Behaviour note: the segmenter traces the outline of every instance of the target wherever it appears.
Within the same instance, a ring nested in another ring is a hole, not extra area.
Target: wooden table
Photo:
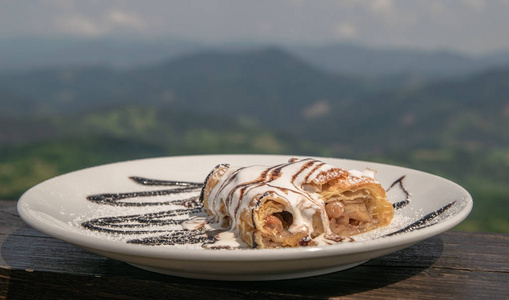
[[[338,297],[346,299],[354,298],[401,299],[509,299],[509,235],[459,232],[447,232],[395,253],[375,259],[351,269],[331,274],[300,279],[259,282],[228,282],[187,279],[153,273],[136,268],[124,263],[95,255],[38,232],[23,223],[17,214],[15,201],[0,201],[0,299],[67,299],[71,298],[150,299],[166,299],[170,298],[185,299],[216,299],[240,298],[244,299],[299,298],[325,298]]]

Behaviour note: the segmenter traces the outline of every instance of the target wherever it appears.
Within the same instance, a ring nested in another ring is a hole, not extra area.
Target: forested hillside
[[[509,222],[505,214],[509,207],[509,69],[502,66],[466,75],[437,80],[426,75],[416,84],[397,75],[363,77],[356,74],[340,74],[321,69],[281,49],[269,48],[237,52],[204,51],[137,68],[119,69],[105,66],[85,67],[58,67],[0,74],[0,198],[16,199],[27,188],[47,178],[84,167],[129,159],[171,155],[221,153],[270,153],[329,156],[380,161],[419,169],[446,177],[466,187],[474,196],[475,208],[468,220],[459,228],[468,230],[509,232]]]

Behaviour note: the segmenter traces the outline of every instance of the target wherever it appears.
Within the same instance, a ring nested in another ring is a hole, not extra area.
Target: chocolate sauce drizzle
[[[134,180],[133,181],[142,185],[149,186],[172,186],[193,187],[199,187],[203,186],[203,183],[188,182],[178,181],[158,180],[145,178],[143,177],[132,176],[128,178],[132,180]]]
[[[197,193],[202,189],[204,183],[161,180],[133,176],[128,178],[139,185],[148,186],[162,186],[171,187],[170,189],[121,193],[106,193],[88,196],[86,199],[97,204],[123,207],[174,206],[182,206],[182,208],[151,213],[106,217],[97,218],[86,221],[81,224],[84,228],[93,231],[118,235],[150,235],[152,236],[127,240],[126,243],[150,245],[201,244],[212,239],[207,236],[203,237],[203,232],[195,231],[175,230],[161,229],[165,226],[172,225],[180,225],[191,217],[203,215],[203,204],[199,201]],[[163,201],[125,201],[125,199],[133,199],[147,197],[167,196],[168,195],[182,195],[182,198]]]
[[[416,230],[425,228],[435,224],[433,221],[456,203],[456,201],[454,201],[433,212],[426,215],[420,219],[413,223],[407,226],[406,227],[396,231],[385,235],[384,237],[389,236],[391,236]]]
[[[157,206],[173,204],[178,204],[189,199],[154,202],[144,202],[136,201],[132,202],[126,201],[120,201],[125,199],[143,197],[150,197],[180,194],[187,192],[194,192],[200,190],[204,184],[200,183],[175,181],[157,180],[133,176],[128,178],[139,184],[146,186],[170,186],[174,188],[170,189],[151,191],[145,191],[122,193],[107,193],[87,196],[87,200],[101,204],[116,206]]]
[[[159,230],[155,229],[149,230],[128,230],[130,229],[149,228],[153,228],[157,226],[174,225],[178,225],[188,220],[187,218],[177,219],[174,217],[185,215],[189,215],[190,217],[198,215],[202,213],[202,207],[198,208],[193,208],[172,210],[153,213],[140,214],[114,217],[106,217],[93,219],[82,223],[82,226],[88,229],[96,231],[104,232],[128,234],[142,234],[154,232],[167,232],[164,230]]]
[[[203,191],[203,183],[164,180],[151,179],[137,176],[132,176],[128,178],[137,184],[145,186],[161,186],[170,187],[169,189],[120,193],[107,193],[92,195],[85,198],[97,204],[123,207],[178,206],[182,208],[164,210],[157,212],[95,218],[84,222],[80,225],[87,230],[115,235],[134,236],[126,241],[125,243],[155,246],[168,245],[211,244],[217,240],[214,234],[207,232],[202,228],[193,230],[186,230],[164,229],[164,226],[179,225],[193,217],[206,215],[203,210],[203,203],[200,195]],[[413,223],[401,229],[383,236],[387,237],[428,227],[436,223],[436,219],[456,203],[454,201],[435,211],[430,213]],[[386,191],[399,187],[405,196],[404,200],[393,203],[394,210],[401,209],[410,203],[410,194],[403,184],[405,176],[401,176],[390,185]],[[153,197],[182,194],[182,198],[162,201],[146,201],[134,200],[138,198]],[[277,169],[272,176],[278,176]],[[144,237],[133,238],[137,235]],[[134,199],[129,202],[125,199]]]
[[[392,183],[390,187],[385,191],[388,192],[395,186],[398,185],[405,195],[405,199],[401,201],[394,203],[393,204],[393,208],[396,210],[400,209],[404,207],[410,203],[410,194],[406,189],[403,184],[403,181],[406,175],[404,175]]]

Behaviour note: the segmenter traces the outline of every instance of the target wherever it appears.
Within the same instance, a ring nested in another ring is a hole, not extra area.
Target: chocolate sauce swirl
[[[91,195],[85,198],[95,204],[119,207],[152,207],[159,206],[167,208],[157,212],[138,214],[122,215],[96,218],[84,221],[81,226],[88,230],[107,234],[127,236],[126,243],[154,246],[171,245],[211,244],[216,241],[214,234],[207,232],[202,228],[192,230],[176,229],[166,229],[172,225],[180,225],[191,218],[199,216],[206,216],[203,210],[203,204],[200,196],[204,183],[152,179],[136,176],[127,177],[137,184],[145,186],[163,186],[169,188],[160,190],[117,193],[106,193]],[[387,237],[428,227],[436,223],[437,218],[454,205],[456,200],[435,211],[428,214],[404,228],[381,237]],[[401,189],[405,199],[393,203],[394,210],[402,209],[410,203],[410,194],[404,185],[405,176],[401,176],[390,185],[386,191],[397,188]],[[161,201],[144,201],[139,198],[166,196],[171,196],[176,199]],[[277,165],[271,174],[265,174],[265,176],[278,177]]]
[[[154,179],[150,179],[142,177],[134,176],[132,176],[128,178],[139,184],[146,186],[167,186],[188,187],[202,187],[203,183],[188,182],[178,181],[158,180]]]
[[[405,174],[398,179],[392,183],[388,189],[386,189],[386,192],[389,192],[393,187],[398,186],[399,186],[402,191],[405,195],[405,199],[401,201],[394,203],[393,204],[393,208],[396,210],[400,209],[404,207],[410,203],[410,194],[406,189],[403,184],[403,181],[405,177]]]
[[[450,208],[457,202],[455,201],[454,201],[450,203],[437,210],[426,215],[415,222],[399,230],[385,235],[386,236],[391,236],[416,230],[425,228],[430,226],[434,224],[433,220],[434,220],[441,215]]]
[[[175,218],[183,215],[191,217],[194,215],[198,215],[202,213],[202,207],[199,208],[192,208],[172,210],[153,213],[140,214],[123,216],[105,217],[93,219],[82,223],[82,226],[90,230],[104,232],[128,234],[137,234],[155,232],[164,232],[164,230],[159,230],[155,229],[149,230],[130,230],[128,229],[154,228],[157,226],[174,225],[181,224],[189,218],[184,218],[179,219]]]

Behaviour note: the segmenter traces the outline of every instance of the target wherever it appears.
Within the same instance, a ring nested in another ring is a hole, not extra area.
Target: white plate
[[[163,191],[176,188],[171,186],[144,185],[129,178],[133,176],[160,180],[202,183],[210,170],[219,163],[228,163],[235,166],[246,166],[255,164],[270,165],[286,162],[291,156],[241,155],[208,155],[172,157],[129,161],[90,168],[55,177],[28,190],[19,200],[18,210],[22,219],[37,230],[100,255],[123,261],[147,270],[184,277],[223,280],[266,280],[303,277],[338,271],[355,266],[367,260],[393,252],[450,229],[467,217],[473,205],[471,197],[467,191],[455,183],[433,175],[410,169],[377,163],[328,158],[317,158],[340,168],[361,170],[368,168],[377,170],[377,178],[388,191],[389,200],[394,203],[403,203],[407,199],[409,203],[396,211],[394,221],[386,228],[357,237],[355,242],[342,243],[323,247],[306,247],[278,249],[210,250],[201,247],[201,242],[193,245],[171,245],[175,231],[182,227],[177,220],[188,219],[186,209],[179,200],[182,196],[168,194]],[[115,199],[116,193],[138,192],[122,199]],[[193,197],[199,193],[199,187],[183,196]],[[413,227],[395,235],[388,234],[406,228],[414,223]],[[143,196],[161,190],[163,195]],[[177,209],[184,210],[184,215],[174,216]],[[105,193],[109,195],[88,197]],[[139,241],[153,242],[148,245]]]

